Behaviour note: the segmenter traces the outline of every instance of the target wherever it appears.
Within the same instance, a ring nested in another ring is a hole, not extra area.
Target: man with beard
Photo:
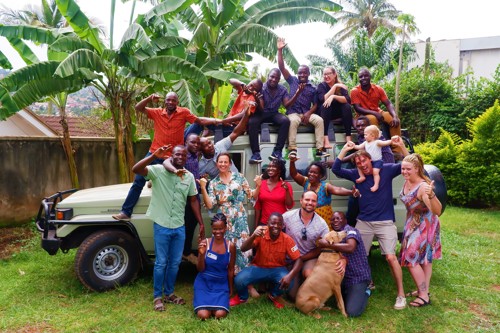
[[[198,200],[195,180],[193,175],[187,171],[182,178],[169,172],[161,165],[150,165],[155,158],[164,158],[169,148],[165,146],[157,149],[153,154],[146,157],[133,166],[132,171],[137,174],[147,178],[153,182],[151,201],[146,215],[154,221],[154,229],[155,259],[153,280],[154,294],[154,311],[165,311],[163,302],[177,304],[186,304],[182,298],[174,294],[174,287],[181,258],[185,238],[184,215],[186,203],[189,203],[199,224],[203,223],[200,210],[200,204]],[[179,145],[172,150],[172,164],[177,169],[183,168],[186,162],[187,149]],[[204,234],[204,230],[199,231]]]
[[[301,208],[289,211],[283,214],[285,231],[296,243],[300,253],[303,264],[301,277],[304,279],[310,275],[320,253],[320,249],[316,246],[316,241],[326,235],[329,231],[327,224],[315,211],[317,204],[317,194],[313,191],[305,191],[300,200]],[[299,286],[300,276],[297,276],[293,288],[289,291],[289,296],[294,299]]]

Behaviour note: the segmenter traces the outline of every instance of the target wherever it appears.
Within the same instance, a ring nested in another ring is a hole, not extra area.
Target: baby
[[[370,189],[373,192],[377,191],[379,186],[380,178],[380,170],[383,166],[382,155],[381,147],[390,146],[393,142],[393,140],[397,140],[397,136],[385,141],[379,139],[380,135],[380,131],[378,127],[374,125],[370,125],[365,128],[364,133],[365,141],[361,144],[353,146],[355,150],[364,150],[370,154],[372,159],[374,184]],[[366,178],[364,174],[359,167],[358,170],[360,177],[356,181],[356,183],[362,183]]]

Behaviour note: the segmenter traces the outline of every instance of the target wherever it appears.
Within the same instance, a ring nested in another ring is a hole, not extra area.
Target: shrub
[[[469,121],[467,125],[473,139],[463,141],[458,135],[442,130],[440,136],[435,143],[426,143],[415,146],[416,151],[421,154],[427,163],[436,165],[442,172],[447,184],[449,199],[451,203],[477,207],[485,207],[500,206],[500,194],[499,190],[500,184],[500,140],[500,107],[498,99],[494,105],[477,118]]]

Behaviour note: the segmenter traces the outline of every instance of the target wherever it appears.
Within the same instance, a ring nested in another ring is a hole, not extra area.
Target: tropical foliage
[[[384,27],[395,33],[397,28],[396,19],[402,13],[386,0],[345,0],[341,3],[344,7],[342,11],[335,15],[339,22],[344,28],[339,31],[334,37],[337,41],[341,42],[347,39],[351,39],[358,30],[363,30],[370,39],[379,27]]]
[[[445,177],[448,189],[448,195],[450,202],[461,205],[476,206],[500,206],[500,193],[498,189],[500,185],[500,140],[500,106],[497,99],[494,105],[478,117],[468,122],[468,127],[471,133],[471,140],[463,140],[457,135],[443,130],[441,135],[435,143],[425,143],[416,147],[416,151],[422,154],[426,163],[433,164],[439,168]]]

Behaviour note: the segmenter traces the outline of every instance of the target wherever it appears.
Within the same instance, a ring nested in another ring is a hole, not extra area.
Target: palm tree
[[[409,14],[402,14],[398,16],[398,22],[403,26],[398,30],[402,37],[399,52],[398,68],[396,76],[395,95],[395,112],[398,113],[399,111],[399,106],[400,98],[399,94],[401,74],[403,62],[403,52],[405,41],[405,37],[410,34],[418,33],[419,31],[416,25],[414,16]]]
[[[61,28],[67,25],[64,18],[58,10],[55,0],[41,0],[41,6],[28,5],[24,8],[26,9],[18,10],[11,9],[3,5],[0,11],[0,20],[7,25],[20,25],[22,24],[32,26],[47,28]]]
[[[371,38],[377,29],[377,28],[382,26],[393,32],[396,30],[395,21],[401,12],[385,0],[343,0],[347,4],[342,11],[335,15],[340,24],[345,27],[335,35],[335,39],[341,42],[354,36],[355,32],[359,29],[364,29],[367,33],[368,37]]]

